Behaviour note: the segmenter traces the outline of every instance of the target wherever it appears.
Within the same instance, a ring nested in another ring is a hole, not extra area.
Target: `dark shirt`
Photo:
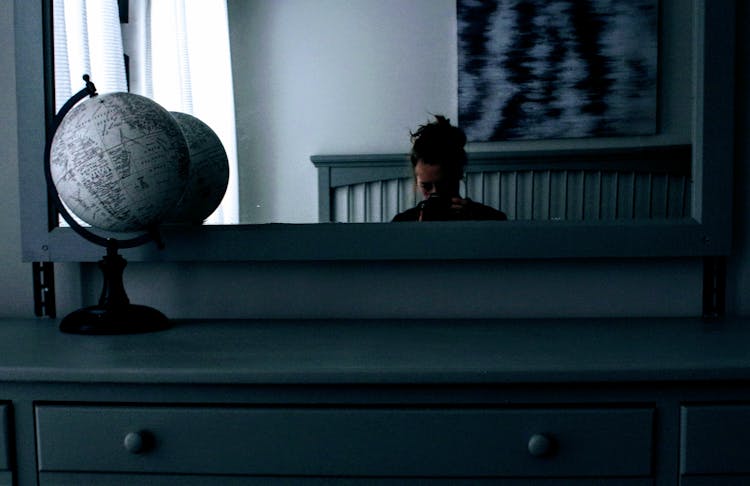
[[[458,221],[481,220],[489,220],[504,221],[508,219],[505,213],[486,205],[471,201],[459,212],[446,212],[441,215],[432,215],[423,219],[423,221]],[[392,220],[394,222],[399,222],[420,221],[420,215],[423,210],[421,204],[402,212],[396,215]]]

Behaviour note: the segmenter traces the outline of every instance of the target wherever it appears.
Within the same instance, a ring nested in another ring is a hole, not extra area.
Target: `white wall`
[[[2,229],[0,233],[0,317],[33,313],[31,266],[21,262],[20,229],[19,222],[19,198],[17,152],[15,82],[15,63],[13,17],[13,2],[3,2],[0,6],[0,65],[4,67],[0,71],[0,104],[3,108],[0,112],[0,222]]]
[[[155,306],[171,317],[439,317],[699,315],[701,306],[701,264],[700,260],[666,260],[567,261],[416,263],[367,263],[163,264],[130,264],[124,277],[132,301]],[[0,74],[0,94],[4,108],[0,113],[0,228],[0,316],[32,316],[30,264],[20,262],[15,106],[14,97],[12,2],[0,2],[0,55],[4,68]],[[746,167],[750,145],[742,135],[737,137],[735,237],[737,244],[730,262],[730,309],[750,316],[750,260],[747,255],[748,230],[745,221],[750,212],[745,191],[750,180]],[[78,265],[57,265],[58,309],[60,315],[97,299],[100,281],[94,265],[83,265],[82,279],[78,274]],[[739,62],[738,135],[748,131],[747,62]],[[750,18],[747,2],[738,2],[738,26],[746,25]],[[742,59],[747,59],[747,34],[741,29]]]

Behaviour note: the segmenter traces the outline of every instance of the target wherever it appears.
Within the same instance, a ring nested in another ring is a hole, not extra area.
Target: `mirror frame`
[[[166,248],[159,251],[154,244],[121,251],[129,261],[265,261],[530,259],[608,257],[687,257],[729,254],[731,241],[732,201],[734,53],[734,1],[694,0],[694,77],[692,167],[694,180],[691,217],[682,220],[542,221],[411,223],[360,223],[258,224],[188,227],[164,227],[161,231]],[[22,248],[24,261],[98,261],[105,250],[84,240],[71,229],[57,227],[56,215],[49,205],[43,169],[43,156],[47,128],[52,117],[51,82],[45,75],[52,66],[50,31],[51,0],[15,0],[16,83],[18,118],[18,159],[20,176]]]

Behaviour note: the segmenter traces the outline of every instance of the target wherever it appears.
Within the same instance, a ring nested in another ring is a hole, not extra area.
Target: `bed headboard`
[[[510,151],[470,152],[461,192],[474,200],[501,210],[512,220],[593,220],[685,218],[690,212],[692,182],[691,175],[691,145],[662,146],[609,149],[557,151],[551,153]],[[369,155],[318,155],[310,157],[318,172],[319,222],[388,222],[399,212],[414,206],[417,199],[410,162],[406,154],[373,154]]]

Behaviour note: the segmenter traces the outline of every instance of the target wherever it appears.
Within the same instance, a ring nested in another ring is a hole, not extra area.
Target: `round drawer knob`
[[[129,453],[137,454],[145,452],[149,449],[151,441],[147,432],[139,431],[137,432],[130,432],[125,435],[123,442],[124,447]]]
[[[531,455],[535,457],[543,457],[551,454],[554,448],[553,440],[548,436],[541,434],[535,434],[528,440],[528,450]]]

